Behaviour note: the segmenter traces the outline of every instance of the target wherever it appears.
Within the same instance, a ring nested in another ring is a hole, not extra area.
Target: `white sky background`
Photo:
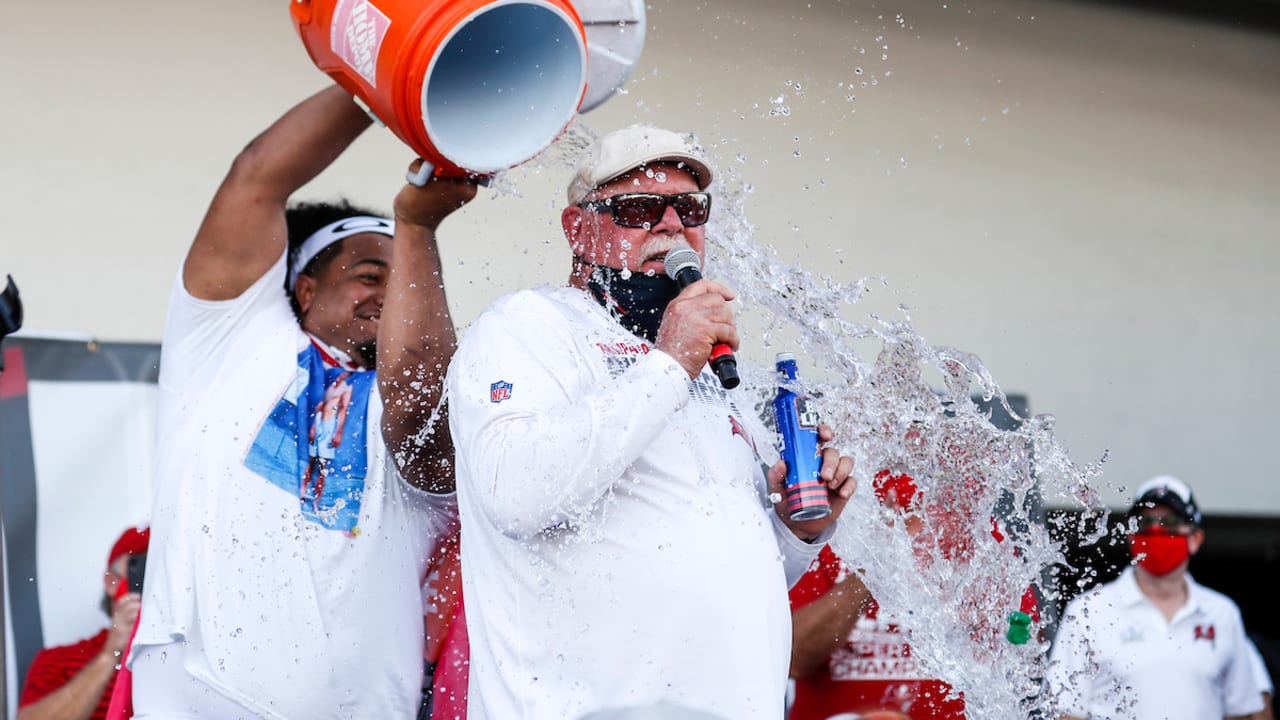
[[[649,4],[646,48],[626,90],[582,119],[601,131],[637,120],[698,132],[723,170],[756,188],[746,207],[760,243],[775,245],[781,257],[844,280],[883,275],[887,284],[856,312],[886,312],[904,302],[925,339],[979,354],[1006,392],[1027,394],[1033,411],[1057,415],[1059,437],[1082,463],[1111,452],[1099,488],[1115,507],[1147,476],[1169,472],[1190,481],[1208,512],[1280,515],[1279,460],[1270,449],[1279,428],[1271,412],[1280,395],[1272,364],[1280,352],[1280,295],[1272,276],[1280,265],[1280,157],[1280,37],[1187,20],[1063,2],[776,2],[769,0],[656,0]],[[285,0],[229,0],[207,4],[125,0],[115,3],[21,3],[9,8],[0,35],[5,111],[0,117],[0,273],[12,273],[24,296],[27,328],[84,332],[104,340],[158,340],[170,283],[209,199],[237,150],[293,103],[325,84],[292,29]],[[455,322],[465,325],[496,295],[529,284],[562,281],[569,262],[557,224],[568,168],[546,161],[510,173],[520,197],[489,191],[445,224],[441,241]],[[340,194],[387,209],[412,154],[386,131],[374,130],[301,195],[317,199]],[[767,363],[747,341],[742,356]]]

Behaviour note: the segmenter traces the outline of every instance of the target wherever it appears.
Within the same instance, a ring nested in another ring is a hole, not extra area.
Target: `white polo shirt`
[[[1229,597],[1198,584],[1188,574],[1189,598],[1170,623],[1138,587],[1133,568],[1127,568],[1119,578],[1086,592],[1068,604],[1054,641],[1045,680],[1049,703],[1057,713],[1087,718],[1131,718],[1137,720],[1222,720],[1223,716],[1245,715],[1262,709],[1262,699],[1251,668],[1247,640],[1238,608]]]

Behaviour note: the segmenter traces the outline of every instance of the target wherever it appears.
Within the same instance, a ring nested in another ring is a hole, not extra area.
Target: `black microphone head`
[[[664,269],[669,278],[676,279],[681,271],[692,269],[700,273],[701,262],[700,257],[696,251],[687,245],[684,245],[667,253],[664,262]]]

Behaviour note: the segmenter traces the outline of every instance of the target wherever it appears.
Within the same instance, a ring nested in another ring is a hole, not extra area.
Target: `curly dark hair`
[[[286,221],[288,237],[288,267],[292,268],[302,244],[315,232],[330,224],[349,217],[363,215],[387,218],[386,214],[362,206],[354,205],[343,197],[335,201],[303,202],[293,202],[286,208]],[[342,245],[341,240],[318,253],[298,274],[312,276],[325,267],[340,251]],[[285,288],[295,315],[301,318],[301,310],[294,293],[288,286],[288,275],[286,271]]]

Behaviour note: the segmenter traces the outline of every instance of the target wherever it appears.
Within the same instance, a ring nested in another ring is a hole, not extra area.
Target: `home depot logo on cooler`
[[[372,86],[376,89],[376,78],[377,60],[383,39],[390,25],[390,19],[367,0],[340,0],[334,12],[331,27],[331,50]]]

